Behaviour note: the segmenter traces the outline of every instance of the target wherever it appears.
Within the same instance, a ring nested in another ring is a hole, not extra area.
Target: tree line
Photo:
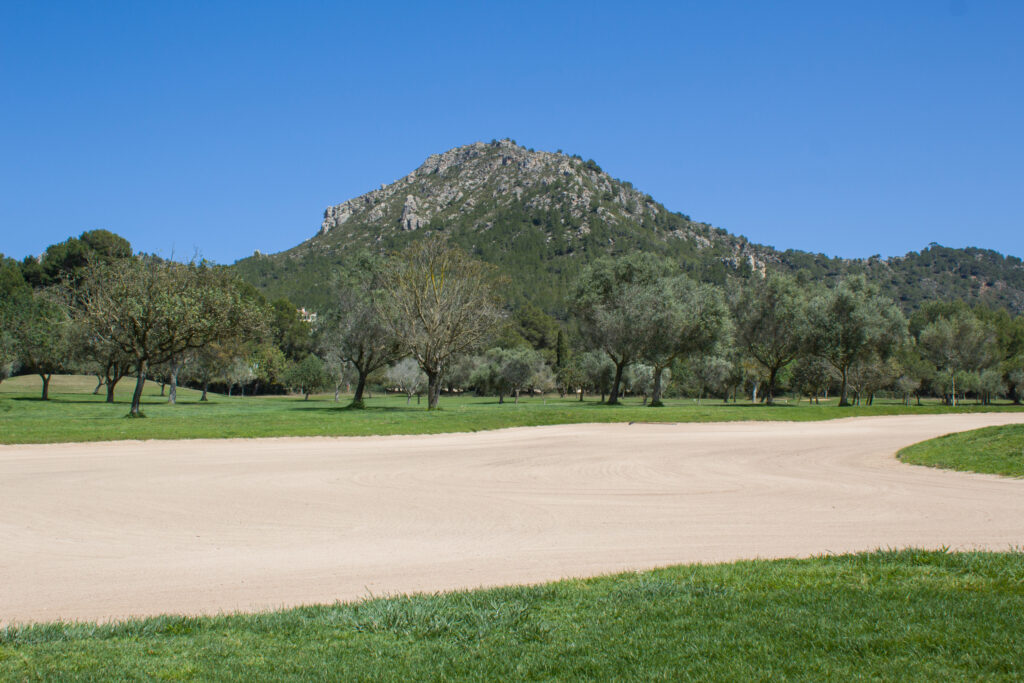
[[[863,276],[853,275],[830,288],[773,272],[720,286],[695,281],[668,259],[643,253],[601,258],[585,266],[566,296],[568,317],[559,321],[528,303],[512,310],[500,296],[509,282],[499,271],[435,236],[412,244],[395,255],[363,253],[325,285],[330,303],[313,323],[284,298],[270,302],[226,268],[194,260],[186,264],[134,253],[126,240],[106,231],[92,231],[50,248],[40,259],[0,259],[0,379],[13,371],[39,374],[46,399],[50,375],[64,371],[92,373],[112,403],[116,384],[126,376],[136,379],[130,414],[139,416],[142,390],[148,378],[169,384],[172,404],[180,382],[204,390],[267,392],[294,390],[306,395],[325,390],[352,391],[352,407],[363,407],[366,391],[376,387],[426,399],[428,409],[437,409],[442,392],[473,392],[517,401],[521,393],[594,394],[613,406],[628,392],[657,407],[666,394],[773,402],[786,391],[813,400],[837,393],[841,405],[867,401],[883,390],[909,401],[935,395],[954,406],[969,395],[984,403],[1001,396],[1019,403],[1024,395],[1024,320],[1007,312],[955,302],[930,302],[908,317]]]

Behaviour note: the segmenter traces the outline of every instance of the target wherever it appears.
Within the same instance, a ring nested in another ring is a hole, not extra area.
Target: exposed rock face
[[[344,242],[359,241],[360,236],[375,235],[377,240],[392,231],[415,231],[450,223],[454,220],[470,221],[475,231],[486,232],[513,206],[522,214],[557,214],[559,223],[566,230],[551,230],[547,224],[545,242],[559,241],[571,244],[592,234],[597,225],[621,228],[662,223],[667,210],[648,196],[604,173],[594,162],[563,154],[529,150],[509,140],[475,143],[429,156],[420,167],[398,181],[326,209],[318,237],[323,237],[347,225]],[[724,261],[731,266],[747,262],[755,270],[763,271],[768,253],[757,249],[746,241],[672,213],[673,220],[663,226],[661,239],[688,240],[698,249],[728,246]],[[614,246],[614,239],[609,238],[608,247]]]

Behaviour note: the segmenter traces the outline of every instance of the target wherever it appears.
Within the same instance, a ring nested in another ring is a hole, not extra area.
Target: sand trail
[[[1024,481],[902,465],[891,456],[902,446],[949,432],[1024,421],[1024,412],[864,418],[805,423],[765,422],[702,424],[571,425],[430,436],[205,440],[0,446],[0,623],[69,619],[102,620],[136,615],[246,611],[387,594],[533,582],[679,563],[791,556],[909,546],[1004,549],[1024,545]]]

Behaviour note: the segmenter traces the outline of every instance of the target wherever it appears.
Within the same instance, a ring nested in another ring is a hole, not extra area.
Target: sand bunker
[[[103,620],[135,615],[245,611],[390,594],[541,581],[679,563],[793,556],[909,546],[1004,549],[1024,545],[1024,481],[901,465],[892,455],[902,446],[946,433],[998,424],[1024,423],[1024,413],[862,418],[810,423],[574,425],[433,436],[124,442],[0,447],[0,623],[68,619]]]

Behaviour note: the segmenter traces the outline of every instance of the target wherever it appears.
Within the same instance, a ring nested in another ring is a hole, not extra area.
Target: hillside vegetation
[[[257,254],[236,263],[238,274],[273,298],[284,296],[301,306],[322,310],[332,304],[326,287],[359,249],[393,251],[439,231],[477,257],[500,267],[509,277],[506,295],[514,309],[529,302],[564,320],[568,315],[565,297],[584,266],[602,256],[641,251],[669,257],[696,279],[719,284],[769,269],[797,274],[807,286],[828,285],[849,274],[863,273],[910,313],[927,300],[956,299],[1024,312],[1024,266],[1020,259],[978,248],[955,249],[934,245],[898,258],[842,259],[793,250],[779,251],[671,211],[627,182],[612,178],[593,161],[574,156],[528,149],[507,140],[471,144],[429,157],[418,169],[393,183],[326,209],[319,233],[291,249],[274,255]]]

